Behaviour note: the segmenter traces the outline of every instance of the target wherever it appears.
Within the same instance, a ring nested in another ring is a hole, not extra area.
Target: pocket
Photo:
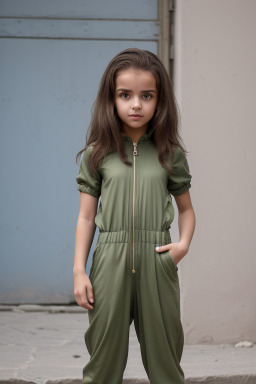
[[[168,250],[166,251],[160,252],[160,253],[158,252],[162,266],[169,277],[174,277],[177,281],[178,279],[178,267],[175,263],[171,255]]]
[[[168,250],[167,253],[167,254],[172,264],[176,271],[178,270],[178,267],[175,263],[170,253],[169,252]]]
[[[101,243],[97,243],[93,253],[92,260],[92,264],[90,269],[89,278],[91,280],[93,276],[93,273],[95,269],[95,266],[97,262],[100,246]]]

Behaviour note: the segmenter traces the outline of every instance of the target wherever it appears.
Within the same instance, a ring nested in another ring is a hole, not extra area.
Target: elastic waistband
[[[165,231],[146,230],[142,229],[134,229],[134,238],[135,242],[154,243],[152,244],[163,245],[171,243],[171,238],[169,230]],[[100,231],[98,239],[98,243],[103,243],[120,242],[124,243],[129,241],[129,235],[132,239],[132,231],[126,230],[122,230],[118,231]]]

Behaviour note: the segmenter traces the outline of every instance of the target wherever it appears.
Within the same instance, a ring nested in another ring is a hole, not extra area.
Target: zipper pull
[[[137,148],[137,142],[133,142],[134,150],[133,151],[133,155],[138,155]]]

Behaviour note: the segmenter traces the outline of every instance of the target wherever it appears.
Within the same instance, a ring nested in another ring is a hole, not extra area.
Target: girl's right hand
[[[90,280],[86,272],[76,272],[78,273],[74,273],[74,293],[77,304],[82,307],[86,309],[94,309],[93,305],[92,305],[88,302],[94,302],[93,292],[93,288]]]

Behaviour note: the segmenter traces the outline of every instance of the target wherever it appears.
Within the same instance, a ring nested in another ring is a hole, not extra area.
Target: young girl
[[[74,292],[77,303],[88,310],[89,326],[83,336],[91,359],[83,369],[83,384],[121,384],[128,357],[129,329],[133,320],[140,347],[143,364],[151,384],[184,384],[184,373],[180,365],[184,341],[184,335],[180,315],[180,290],[177,264],[188,252],[195,226],[195,216],[190,197],[191,177],[188,164],[178,131],[178,115],[170,80],[164,66],[156,55],[148,51],[136,49],[128,49],[121,52],[111,60],[104,73],[100,84],[90,127],[90,136],[84,149],[77,154],[77,158],[83,153],[76,186],[80,193],[80,208],[76,232],[74,269]],[[174,244],[171,240],[170,229],[174,216],[172,194],[178,207],[180,240]],[[86,263],[97,224],[99,228],[99,235],[93,256],[89,278],[86,273]],[[97,211],[99,197],[100,203]]]

